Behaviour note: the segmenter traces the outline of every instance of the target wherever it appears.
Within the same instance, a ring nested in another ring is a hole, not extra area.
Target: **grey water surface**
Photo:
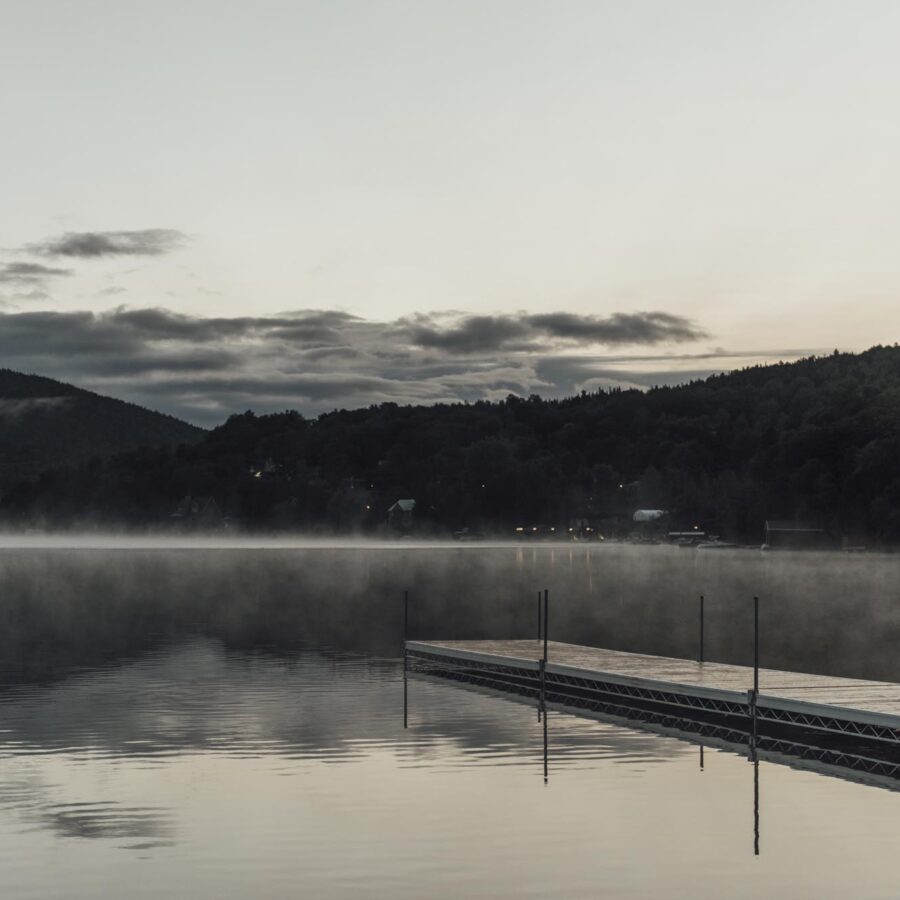
[[[742,753],[705,747],[674,737],[550,710],[547,731],[548,779],[544,780],[544,732],[533,706],[417,676],[408,681],[408,726],[404,729],[401,590],[412,590],[413,626],[421,637],[527,636],[533,629],[536,586],[552,589],[559,638],[683,656],[693,649],[697,585],[720,605],[710,622],[713,653],[724,660],[744,655],[746,594],[756,586],[768,600],[769,654],[804,668],[896,679],[897,662],[889,651],[898,626],[895,559],[715,553],[715,559],[667,548],[276,546],[63,545],[9,546],[0,552],[0,880],[3,898],[284,897],[895,897],[900,879],[900,792],[763,761],[758,768],[758,808],[754,810],[754,767]]]

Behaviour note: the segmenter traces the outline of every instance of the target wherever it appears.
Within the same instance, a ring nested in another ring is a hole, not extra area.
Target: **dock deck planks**
[[[548,642],[548,671],[576,670],[587,675],[603,674],[640,683],[673,685],[719,692],[735,692],[745,695],[753,685],[753,667],[656,656],[554,642]],[[782,701],[801,710],[811,705],[842,711],[842,718],[876,721],[892,728],[900,729],[900,684],[766,669],[759,669],[759,693],[761,698]],[[407,641],[408,650],[426,654],[439,654],[443,651],[460,659],[480,657],[482,661],[493,660],[500,664],[521,663],[523,668],[533,669],[542,656],[543,644],[536,640],[469,640],[465,641]]]

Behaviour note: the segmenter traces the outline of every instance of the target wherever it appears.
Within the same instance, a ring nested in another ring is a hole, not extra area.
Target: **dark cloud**
[[[700,370],[717,371],[715,358],[694,365],[683,363],[684,355],[603,356],[584,351],[595,346],[684,341],[703,332],[687,320],[661,313],[616,314],[605,318],[561,314],[506,316],[419,316],[391,322],[370,321],[336,310],[298,310],[272,316],[198,317],[160,308],[129,309],[122,307],[105,312],[24,311],[0,313],[0,357],[9,368],[42,374],[165,411],[203,425],[218,424],[230,413],[252,408],[262,413],[294,407],[310,415],[338,407],[357,407],[385,401],[422,404],[500,399],[510,393],[561,396],[610,384],[629,386],[663,382],[659,376],[678,378],[678,367],[684,365],[683,381]]]
[[[495,316],[468,316],[444,328],[429,317],[419,317],[406,322],[410,341],[417,346],[438,349],[448,352],[469,354],[499,350],[536,350],[545,345],[548,340],[579,344],[623,345],[640,344],[652,345],[664,342],[680,342],[696,340],[707,336],[705,332],[688,319],[662,312],[617,313],[604,317],[558,312],[556,313]]]
[[[138,336],[145,340],[179,340],[203,343],[226,339],[251,339],[266,338],[304,344],[320,344],[324,342],[341,342],[340,326],[359,320],[347,314],[329,311],[306,311],[289,315],[265,317],[204,318],[176,313],[162,308],[131,309],[119,308],[97,319],[132,336]]]
[[[532,327],[541,330],[552,336],[580,341],[591,341],[602,344],[654,344],[670,341],[679,342],[697,340],[708,335],[688,319],[661,312],[638,312],[630,314],[617,313],[604,318],[563,313],[540,314],[528,316],[527,320]]]
[[[190,372],[205,376],[210,373],[231,371],[242,366],[241,354],[223,349],[182,351],[153,353],[144,348],[133,355],[101,355],[89,366],[92,374],[105,377],[139,376],[143,377]]]
[[[20,285],[42,285],[47,278],[72,275],[72,270],[54,267],[33,263],[13,262],[0,266],[0,283],[8,283]]]
[[[341,312],[320,312],[306,315],[301,319],[273,320],[272,335],[277,338],[304,343],[331,344],[340,344],[343,338],[341,329],[351,323],[362,321],[355,317]]]
[[[516,318],[509,316],[472,316],[449,328],[441,329],[433,326],[427,318],[418,323],[411,323],[409,327],[409,336],[412,343],[422,347],[434,348],[459,353],[470,353],[481,352],[497,349],[511,341],[525,337],[530,331],[524,317]]]
[[[185,234],[173,229],[145,229],[130,231],[71,232],[29,245],[24,249],[44,256],[60,256],[78,258],[90,258],[128,256],[160,256],[178,249],[185,241]]]

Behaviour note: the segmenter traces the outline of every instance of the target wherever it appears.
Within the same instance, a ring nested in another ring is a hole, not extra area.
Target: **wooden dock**
[[[746,722],[753,716],[760,725],[780,732],[798,730],[861,742],[900,747],[900,684],[763,669],[758,670],[759,687],[753,708],[753,667],[654,656],[548,641],[546,662],[543,666],[544,642],[536,640],[480,641],[406,641],[407,660],[412,667],[442,673],[450,677],[529,695],[543,694],[556,705],[595,710],[617,705],[634,706],[727,723]]]

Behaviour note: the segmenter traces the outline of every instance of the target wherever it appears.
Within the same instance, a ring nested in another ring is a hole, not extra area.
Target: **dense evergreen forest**
[[[399,497],[416,499],[415,528],[424,533],[444,533],[461,528],[507,534],[532,523],[563,528],[577,518],[613,532],[627,527],[634,508],[668,509],[672,528],[700,526],[733,540],[761,543],[766,518],[802,520],[870,545],[900,545],[900,348],[877,346],[861,354],[841,354],[746,369],[681,386],[589,393],[560,401],[510,396],[503,402],[401,407],[390,403],[308,419],[293,411],[259,417],[251,412],[233,416],[194,444],[133,450],[46,473],[7,492],[0,502],[0,514],[15,524],[156,526],[169,523],[183,497],[212,498],[229,526],[249,530],[291,529],[374,532],[384,527],[388,509]]]

